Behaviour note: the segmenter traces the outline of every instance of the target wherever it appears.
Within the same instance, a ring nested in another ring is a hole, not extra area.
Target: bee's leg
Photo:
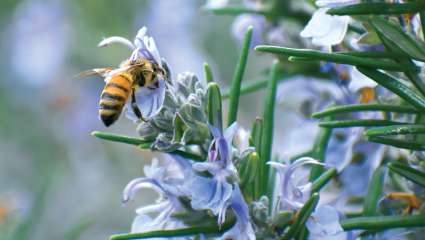
[[[133,90],[131,98],[131,105],[132,109],[136,116],[136,117],[145,122],[146,122],[146,121],[142,115],[141,111],[140,110],[137,105],[135,95]]]

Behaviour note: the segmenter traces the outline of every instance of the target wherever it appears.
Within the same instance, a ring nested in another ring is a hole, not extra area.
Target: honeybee
[[[106,127],[111,126],[119,117],[127,103],[127,112],[130,118],[144,121],[151,116],[160,110],[164,99],[165,77],[166,72],[161,66],[156,63],[145,58],[131,58],[121,63],[119,68],[115,69],[111,68],[97,68],[80,73],[77,77],[86,77],[96,75],[104,76],[106,84],[101,93],[99,104],[99,116]]]

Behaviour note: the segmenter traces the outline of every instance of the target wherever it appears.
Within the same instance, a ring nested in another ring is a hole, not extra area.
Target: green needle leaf
[[[307,220],[310,216],[314,210],[319,200],[319,195],[318,193],[314,193],[301,209],[297,217],[294,221],[294,222],[291,226],[288,231],[284,236],[279,239],[283,240],[289,240],[299,232],[302,228]]]
[[[138,145],[147,145],[148,143],[149,147],[152,143],[153,142],[149,142],[141,138],[125,136],[123,135],[119,135],[103,132],[97,131],[93,131],[91,134],[91,135],[101,139],[117,142],[140,146]]]
[[[213,82],[208,83],[207,94],[207,107],[208,119],[209,123],[217,128],[221,131],[223,130],[222,126],[222,103],[220,89],[218,84]]]
[[[249,8],[242,6],[233,6],[231,7],[209,8],[204,8],[205,11],[211,12],[218,15],[230,15],[249,14],[254,14],[265,15],[269,15],[270,13],[268,10],[264,9],[259,9]]]
[[[414,227],[425,227],[425,214],[419,215],[395,216],[387,216],[365,217],[360,217],[352,218],[341,220],[341,226],[345,231],[350,230],[358,229],[369,230],[381,230],[393,228]]]
[[[256,118],[256,119],[253,125],[251,133],[250,146],[254,147],[258,153],[261,149],[261,145],[263,130],[263,120],[260,118]]]
[[[422,112],[425,112],[425,99],[421,97],[408,87],[398,80],[386,74],[376,70],[368,68],[358,67],[358,70],[376,82],[394,93],[403,99],[408,102]]]
[[[396,139],[383,137],[377,136],[373,136],[371,137],[366,137],[368,141],[372,142],[379,143],[396,147],[406,149],[418,151],[425,151],[425,144],[418,143],[417,141],[411,141],[403,139]]]
[[[341,7],[333,8],[330,9],[326,12],[331,15],[366,15],[370,14],[381,15],[400,14],[411,13],[415,13],[420,11],[425,10],[425,6],[422,2],[418,1],[419,2],[405,3],[401,4],[389,3],[382,3],[384,2],[376,3],[371,2],[355,4]]]
[[[416,109],[410,106],[403,106],[379,104],[353,104],[351,105],[346,105],[340,106],[330,107],[321,112],[313,113],[312,116],[314,118],[322,118],[328,116],[332,116],[341,113],[345,113],[363,111],[375,111],[394,112],[403,113],[416,114],[420,112]]]
[[[268,83],[269,80],[261,80],[259,81],[255,81],[249,82],[245,84],[242,84],[240,94],[242,95],[252,93],[267,87]],[[287,74],[289,75],[283,75],[280,77],[279,78],[278,82],[285,80],[293,76],[294,75]],[[230,96],[230,91],[228,90],[222,94],[222,98],[225,99],[229,98]]]
[[[262,81],[258,81],[247,83],[242,85],[240,93],[241,95],[251,93],[264,88],[267,87],[268,80],[260,80]],[[222,97],[224,98],[222,99],[226,99],[230,97],[230,91],[225,91]]]
[[[335,53],[346,55],[359,57],[374,58],[385,58],[396,59],[402,57],[403,57],[403,55],[392,52],[376,51],[359,51],[345,52],[341,51],[343,52],[337,52]]]
[[[334,168],[330,168],[321,175],[312,183],[312,187],[311,191],[314,192],[319,192],[323,186],[324,187],[337,173],[337,170]]]
[[[391,171],[396,173],[406,178],[419,185],[423,187],[425,187],[425,173],[410,167],[404,164],[396,163],[389,163],[388,166]]]
[[[404,135],[411,134],[425,134],[425,125],[419,125],[410,124],[406,125],[402,125],[394,126],[383,127],[368,129],[365,133],[365,135],[369,137],[380,136]]]
[[[261,191],[260,184],[261,179],[259,173],[260,164],[261,164],[259,155],[255,152],[251,152],[241,163],[240,174],[240,186],[245,198],[248,203],[259,199],[261,195]]]
[[[406,33],[405,33],[401,27],[391,22],[380,17],[373,17],[369,22],[374,29],[379,34],[387,40],[392,44],[396,45],[400,49],[406,54],[411,57],[418,60],[425,61],[425,51],[423,47],[419,44],[417,40],[416,40]]]
[[[80,219],[78,223],[72,226],[64,235],[64,240],[76,240],[80,239],[80,236],[95,222],[91,219],[89,219],[85,217],[81,219]]]
[[[371,181],[369,183],[367,194],[366,194],[364,203],[363,208],[363,215],[366,216],[373,216],[378,214],[377,211],[378,202],[381,197],[383,188],[386,171],[385,167],[381,166],[374,171]]]
[[[261,45],[254,48],[258,51],[271,53],[279,55],[299,57],[308,58],[312,60],[333,62],[337,63],[353,65],[358,66],[362,66],[394,71],[399,71],[403,72],[407,70],[416,71],[420,69],[413,65],[401,64],[393,62],[374,59],[373,60],[362,57],[359,57],[345,54],[335,53],[330,53],[307,49],[298,49],[282,47],[274,46]]]
[[[90,134],[101,139],[117,142],[124,143],[125,143],[137,146],[142,149],[151,149],[152,142],[143,140],[142,138],[132,137],[107,133],[98,131],[94,131]],[[172,152],[170,152],[170,153],[182,156],[182,157],[189,158],[195,161],[203,161],[205,160],[202,156],[184,151],[180,150],[176,150]]]
[[[326,121],[320,122],[319,125],[320,127],[329,128],[338,128],[357,127],[368,127],[381,126],[398,125],[407,124],[405,123],[386,120],[374,119],[360,119],[358,120],[344,120]]]
[[[213,78],[212,70],[211,69],[208,63],[204,63],[203,65],[205,78],[207,84],[214,81]]]
[[[326,151],[330,138],[331,138],[332,130],[331,128],[321,128],[315,140],[312,152],[311,157],[321,162],[325,162],[326,155]],[[324,169],[324,167],[319,165],[313,165],[311,168],[310,177],[310,181],[314,181],[315,180],[323,173]]]
[[[243,45],[241,53],[234,75],[232,82],[231,90],[229,107],[228,122],[228,126],[229,126],[236,121],[241,87],[241,84],[245,70],[248,57],[253,29],[252,26],[248,27],[244,37]]]
[[[198,226],[178,229],[170,230],[159,230],[140,233],[134,233],[124,234],[112,235],[109,240],[125,240],[136,239],[159,238],[163,238],[183,236],[191,236],[199,234],[218,234],[222,233],[226,231],[233,226],[235,221],[225,222],[221,227],[215,225],[211,226]]]
[[[261,147],[260,152],[261,162],[260,175],[262,179],[262,190],[267,191],[269,173],[269,169],[266,163],[271,160],[271,153],[273,141],[274,115],[275,105],[277,86],[277,75],[279,67],[279,61],[275,60],[272,66],[266,95],[264,111],[263,120],[264,120],[262,134]]]

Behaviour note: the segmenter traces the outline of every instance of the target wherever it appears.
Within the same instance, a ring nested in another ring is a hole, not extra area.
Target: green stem
[[[338,128],[357,127],[368,127],[383,126],[398,125],[402,125],[407,123],[385,120],[375,119],[360,119],[358,120],[346,120],[326,121],[320,122],[319,125],[320,127],[329,128]]]
[[[381,230],[393,228],[414,227],[425,227],[425,214],[421,215],[417,215],[399,216],[386,216],[364,217],[359,217],[355,218],[345,219],[341,221],[341,226],[345,231],[357,229],[368,230]]]
[[[91,135],[105,140],[123,143],[129,144],[137,146],[142,149],[151,149],[152,143],[141,138],[118,135],[108,133],[97,131],[92,131]],[[176,150],[169,153],[179,155],[186,158],[189,158],[195,161],[203,161],[205,160],[202,156],[184,151],[180,150]]]
[[[249,14],[256,14],[263,15],[267,16],[271,14],[269,10],[265,9],[259,9],[249,8],[241,6],[237,6],[235,7],[230,7],[210,8],[205,8],[205,11],[211,12],[211,13],[219,15],[230,15]]]
[[[232,82],[230,98],[228,118],[228,126],[229,126],[236,121],[241,87],[241,84],[245,70],[249,52],[253,29],[251,25],[247,30],[244,37],[243,45],[241,53],[235,72]]]
[[[425,10],[425,5],[421,2],[412,2],[399,4],[393,3],[386,3],[382,2],[376,3],[371,2],[355,4],[341,7],[332,8],[327,11],[328,14],[333,15],[366,15],[370,14],[381,15],[403,14],[410,13],[416,13]]]
[[[214,81],[213,78],[212,70],[211,69],[208,63],[204,63],[203,65],[205,78],[207,84]]]
[[[337,173],[337,171],[335,168],[331,168],[326,171],[312,183],[311,191],[314,192],[319,192],[323,186],[324,187]]]
[[[331,138],[332,130],[331,128],[321,128],[316,138],[316,140],[313,147],[312,156],[314,158],[320,162],[325,162],[326,155],[326,151],[330,138]],[[324,170],[323,166],[317,165],[313,165],[311,168],[310,177],[310,181],[314,181],[316,179],[322,174]]]
[[[418,71],[419,69],[415,66],[403,64],[400,64],[388,61],[384,61],[375,59],[373,60],[362,57],[352,56],[346,54],[334,53],[328,53],[315,50],[305,49],[298,49],[273,46],[261,45],[254,48],[258,51],[271,53],[279,55],[300,57],[309,58],[313,60],[334,62],[337,63],[353,65],[358,66],[362,66],[394,71],[399,71],[403,72],[407,70]]]
[[[280,240],[289,240],[299,232],[302,228],[304,224],[310,216],[314,210],[319,200],[319,195],[318,193],[314,193],[310,198],[304,205],[300,210],[298,216],[294,221],[294,222],[290,227],[288,231],[285,235],[280,238]]]
[[[402,135],[411,134],[425,134],[425,125],[415,125],[411,124],[409,125],[402,125],[383,127],[370,129],[365,132],[365,135],[369,137],[380,136]]]
[[[376,82],[394,93],[411,104],[422,112],[425,112],[425,99],[420,96],[415,92],[400,81],[386,74],[381,72],[374,69],[359,67],[358,70]]]
[[[378,214],[377,210],[378,204],[378,202],[382,194],[383,187],[386,170],[383,166],[379,166],[375,171],[370,182],[369,183],[367,194],[365,198],[363,208],[363,212],[364,216],[371,216],[376,215]]]
[[[417,141],[410,141],[403,139],[395,139],[378,136],[374,136],[370,137],[367,136],[366,139],[371,142],[379,143],[392,146],[399,148],[412,150],[419,151],[425,151],[425,144],[416,142]]]
[[[346,105],[340,106],[330,107],[321,112],[313,113],[312,116],[314,118],[322,118],[328,116],[329,116],[340,113],[344,113],[362,111],[375,111],[394,112],[403,113],[416,114],[420,112],[416,109],[410,106],[404,106],[380,104],[353,104],[351,105]]]
[[[272,147],[273,143],[274,114],[275,108],[275,104],[277,85],[277,74],[279,66],[279,61],[275,60],[270,73],[268,87],[265,102],[264,112],[263,119],[263,125],[260,156],[262,161],[261,162],[261,171],[262,185],[263,195],[267,191],[269,171],[269,169],[266,163],[271,160]]]
[[[219,234],[224,232],[234,225],[234,221],[230,222],[224,223],[221,227],[213,225],[214,226],[201,226],[185,228],[170,230],[159,230],[140,233],[134,233],[124,234],[112,235],[109,240],[124,240],[137,239],[156,238],[186,236],[191,236],[199,234]]]

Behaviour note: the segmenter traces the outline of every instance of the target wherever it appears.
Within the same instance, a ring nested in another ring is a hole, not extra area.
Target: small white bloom
[[[328,205],[321,205],[315,210],[307,221],[306,226],[310,233],[310,239],[315,240],[324,239],[339,240],[343,240],[347,239],[347,235],[342,228],[339,222],[339,217],[338,213],[336,209]]]
[[[369,88],[374,88],[378,85],[377,83],[366,76],[359,71],[358,71],[356,67],[351,67],[349,72],[350,78],[349,89],[354,92],[356,92],[361,89],[368,87]]]
[[[326,14],[327,8],[320,8],[315,12],[310,20],[300,34],[304,38],[312,38],[312,43],[319,46],[328,47],[338,44],[342,42],[344,38],[348,28],[348,24],[351,19],[347,16],[333,16]]]
[[[224,7],[228,4],[228,0],[208,0],[206,4],[205,3],[205,7],[210,8],[219,8]]]
[[[277,171],[276,189],[277,201],[278,208],[283,210],[290,209],[297,210],[301,208],[310,196],[311,186],[311,182],[305,181],[306,177],[299,174],[294,174],[296,170],[305,165],[310,164],[323,165],[318,161],[309,157],[305,157],[296,160],[295,162],[288,164],[284,164],[276,162],[268,162],[268,164],[276,169]]]
[[[319,7],[329,7],[327,8],[333,7],[337,7],[349,5],[359,3],[359,0],[318,0],[314,3]]]
[[[162,63],[160,55],[153,38],[147,35],[147,27],[143,26],[138,32],[135,38],[133,43],[129,40],[123,37],[118,36],[114,36],[103,39],[98,45],[98,47],[103,47],[108,46],[114,43],[122,44],[132,50],[133,52],[130,58],[132,60],[139,58],[145,58],[156,63],[157,64],[162,67]]]

